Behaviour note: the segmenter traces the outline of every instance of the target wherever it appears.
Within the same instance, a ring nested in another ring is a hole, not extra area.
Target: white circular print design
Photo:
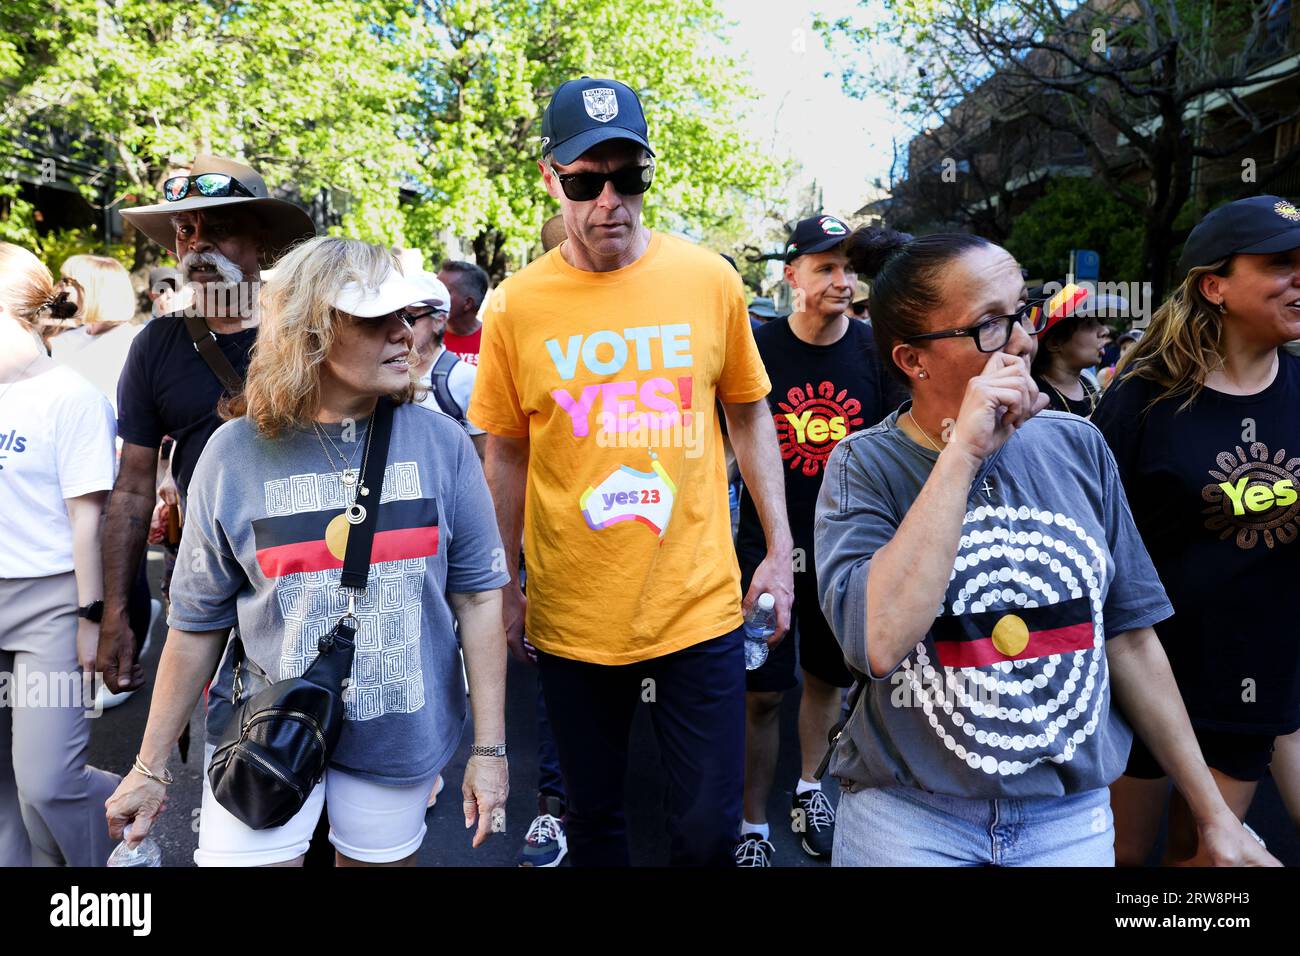
[[[955,616],[1041,607],[1086,597],[1091,608],[1093,639],[1091,647],[1062,654],[1002,661],[979,667],[943,667],[931,659],[925,641],[901,664],[913,699],[919,700],[927,723],[953,758],[989,775],[1015,776],[1045,762],[1069,762],[1101,722],[1109,682],[1104,653],[1103,602],[1107,553],[1075,520],[1055,512],[1022,506],[981,506],[966,514],[950,581],[949,600],[941,612]]]

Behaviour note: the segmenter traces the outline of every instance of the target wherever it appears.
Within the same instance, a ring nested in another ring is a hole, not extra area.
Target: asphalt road
[[[504,833],[495,834],[481,847],[473,850],[460,813],[460,785],[472,735],[467,730],[457,753],[443,773],[447,786],[427,817],[428,831],[418,859],[422,866],[512,866],[535,811],[537,774],[535,717],[536,676],[532,668],[510,661],[506,718],[511,749],[511,787]],[[646,705],[641,705],[634,723],[628,779],[628,824],[634,865],[664,865],[668,859],[664,806],[665,783]],[[197,844],[203,725],[201,708],[191,718],[192,747],[188,763],[172,762],[175,777],[165,814],[154,830],[166,866],[192,866],[192,853]],[[778,866],[824,866],[803,854],[787,822],[792,791],[799,772],[797,753],[797,690],[786,696],[781,719],[781,746],[776,785],[768,806]],[[118,707],[105,712],[92,730],[90,763],[121,774],[129,769],[143,733],[152,689],[152,683]],[[1247,821],[1287,866],[1300,866],[1300,838],[1285,811],[1271,779],[1264,780]],[[160,618],[143,666],[152,681],[167,628]],[[161,554],[155,547],[150,554],[150,578],[156,591],[161,572]],[[830,781],[827,794],[836,801],[835,784]]]

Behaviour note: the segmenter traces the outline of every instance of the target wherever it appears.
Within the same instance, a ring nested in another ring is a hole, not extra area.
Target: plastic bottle
[[[767,642],[776,629],[775,598],[771,593],[763,592],[756,600],[744,622],[745,641],[744,646],[746,670],[754,670],[761,666],[768,657],[769,649]]]
[[[146,837],[133,849],[127,848],[130,835],[130,824],[124,829],[123,840],[112,852],[107,862],[108,867],[160,867],[162,854],[159,845],[150,837]]]

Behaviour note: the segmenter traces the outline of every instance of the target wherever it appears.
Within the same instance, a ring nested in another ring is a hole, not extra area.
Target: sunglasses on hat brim
[[[552,166],[551,170],[569,200],[579,202],[592,201],[600,196],[607,182],[611,182],[618,193],[625,196],[640,195],[647,191],[653,181],[654,163],[643,165],[631,165],[622,167],[609,173],[593,172],[561,173]]]
[[[192,190],[202,197],[209,198],[222,198],[236,196],[255,198],[254,194],[235,177],[222,173],[205,173],[199,175],[171,177],[164,182],[163,190],[165,199],[170,202],[180,201],[190,195]]]

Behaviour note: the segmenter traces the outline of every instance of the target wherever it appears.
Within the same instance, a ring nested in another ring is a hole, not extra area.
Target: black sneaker
[[[759,834],[755,833],[743,835],[742,840],[735,849],[735,859],[737,867],[771,867],[774,854],[774,845]]]
[[[792,831],[801,838],[801,846],[808,855],[817,859],[829,860],[832,852],[835,812],[822,790],[816,789],[800,794],[796,793],[792,799],[791,822]]]

